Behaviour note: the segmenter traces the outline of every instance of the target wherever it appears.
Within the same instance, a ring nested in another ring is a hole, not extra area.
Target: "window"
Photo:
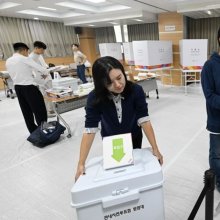
[[[116,38],[116,42],[122,42],[122,38],[121,27],[120,25],[115,25],[114,28]]]

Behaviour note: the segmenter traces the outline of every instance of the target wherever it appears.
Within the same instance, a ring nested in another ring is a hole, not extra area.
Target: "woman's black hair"
[[[112,83],[109,74],[112,69],[120,69],[123,74],[125,78],[126,83],[123,93],[122,91],[122,96],[125,96],[131,92],[132,87],[133,83],[127,80],[123,65],[116,59],[114,57],[106,56],[104,57],[98,58],[94,63],[92,67],[92,73],[94,82],[95,90],[94,88],[96,98],[95,103],[96,104],[97,104],[103,101],[107,101],[110,94],[110,93],[106,87]]]

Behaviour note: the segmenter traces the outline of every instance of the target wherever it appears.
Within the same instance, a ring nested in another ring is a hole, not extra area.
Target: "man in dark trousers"
[[[9,74],[13,81],[21,110],[27,127],[31,134],[43,121],[47,121],[47,112],[44,101],[43,97],[36,84],[34,81],[33,71],[38,74],[40,74],[43,79],[47,78],[49,74],[49,70],[33,61],[33,59],[28,57],[28,51],[29,49],[27,45],[21,42],[13,44],[13,47],[15,52],[12,57],[8,58],[6,62],[6,67],[9,73]],[[36,119],[36,124],[35,122]]]
[[[74,62],[76,63],[77,67],[77,74],[79,78],[83,83],[87,83],[87,82],[85,75],[86,66],[85,68],[86,57],[87,58],[79,49],[79,45],[77,44],[72,44],[72,49],[74,53]]]
[[[35,41],[33,45],[34,45],[34,49],[33,50],[29,55],[29,57],[33,59],[35,62],[44,67],[47,68],[49,67],[45,61],[43,57],[43,55],[45,51],[47,48],[46,44],[40,41]],[[43,96],[47,95],[46,94],[46,90],[48,89],[52,89],[52,77],[49,75],[46,80],[43,79],[40,74],[36,73],[35,76],[35,81],[39,86],[39,88]],[[53,117],[55,116],[52,103],[46,100],[45,99],[46,110],[47,108],[47,113],[48,117]]]

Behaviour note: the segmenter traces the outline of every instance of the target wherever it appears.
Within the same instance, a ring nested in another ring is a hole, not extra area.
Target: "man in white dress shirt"
[[[6,61],[6,67],[8,71],[11,78],[12,78],[19,103],[26,125],[31,134],[43,121],[47,121],[47,113],[46,108],[43,97],[41,93],[35,83],[32,71],[34,70],[37,74],[40,74],[43,79],[47,78],[49,74],[49,70],[33,61],[32,59],[28,57],[28,51],[29,49],[27,45],[21,42],[13,44],[13,47],[15,52],[12,57],[8,58]],[[36,119],[36,124],[35,122]]]
[[[32,52],[29,55],[35,62],[44,67],[47,68],[49,67],[42,56],[47,47],[46,44],[40,41],[35,41],[34,44],[34,48]],[[46,90],[52,88],[52,78],[50,74],[49,75],[46,80],[44,79],[42,79],[41,75],[34,72],[35,77],[35,81],[39,86],[39,88],[43,96],[46,95]],[[56,116],[55,115],[53,109],[52,103],[45,100],[46,107],[47,109],[47,113],[48,117]]]

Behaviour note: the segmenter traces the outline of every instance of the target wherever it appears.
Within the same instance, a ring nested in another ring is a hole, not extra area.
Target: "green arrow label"
[[[119,138],[117,139],[113,139],[112,142],[113,148],[113,152],[112,159],[113,157],[116,161],[120,162],[124,156],[125,155],[123,145],[123,138]]]

